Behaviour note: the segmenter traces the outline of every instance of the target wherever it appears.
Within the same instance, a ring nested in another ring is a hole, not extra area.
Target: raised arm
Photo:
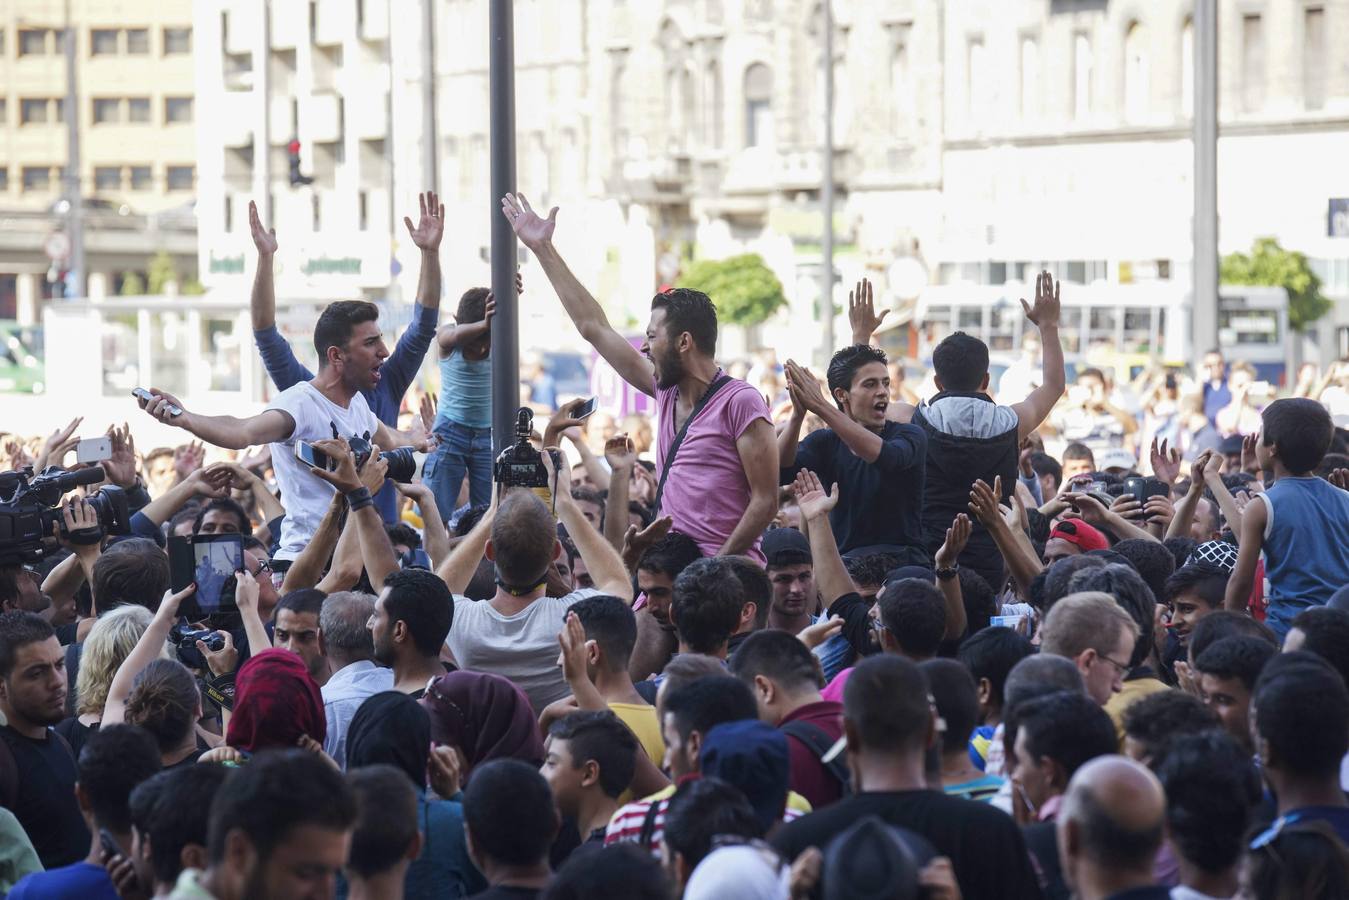
[[[424,483],[406,484],[395,481],[395,488],[402,496],[411,498],[417,503],[423,522],[423,538],[424,546],[433,568],[439,567],[448,557],[450,552],[450,538],[443,519],[437,507],[433,491]]]
[[[228,472],[220,470],[213,466],[210,470],[199,469],[194,471],[184,480],[173,486],[163,494],[153,499],[139,512],[157,526],[161,526],[170,519],[186,504],[196,496],[201,495],[214,499],[227,496],[227,488],[230,476]]]
[[[249,223],[253,240],[258,253],[258,260],[250,300],[250,308],[252,327],[255,332],[267,330],[275,325],[275,298],[273,265],[274,257],[279,245],[274,228],[264,227],[255,202],[250,200],[248,207]]]
[[[793,488],[797,498],[803,523],[810,523],[806,531],[812,554],[815,579],[828,617],[839,616],[845,621],[841,632],[859,655],[869,652],[873,646],[871,634],[872,627],[867,604],[860,600],[838,550],[830,521],[830,514],[838,503],[839,493],[836,483],[827,493],[815,473],[803,468],[797,475]]]
[[[1264,532],[1268,518],[1268,505],[1263,499],[1249,504],[1240,524],[1240,536],[1237,560],[1225,592],[1224,607],[1229,610],[1245,613],[1254,584],[1255,574],[1262,550]]]
[[[875,312],[872,283],[864,277],[849,294],[848,310],[852,336],[852,344],[857,345],[869,345],[876,331],[889,313],[889,309],[882,309],[878,316]]]
[[[1009,572],[1016,583],[1021,596],[1029,596],[1029,585],[1044,567],[1025,543],[1021,542],[1003,517],[999,501],[1002,488],[1000,475],[992,487],[981,480],[976,480],[971,486],[969,511],[989,532],[1008,567]]]
[[[959,557],[966,545],[972,532],[972,525],[968,516],[963,513],[957,515],[946,532],[944,542],[935,555],[934,561],[939,575],[937,583],[945,601],[946,623],[944,637],[948,640],[957,640],[964,636],[968,622],[958,575],[942,579],[939,573],[956,569]]]
[[[182,600],[195,593],[196,587],[194,583],[178,593],[165,593],[149,625],[117,670],[110,685],[101,720],[101,727],[122,724],[125,720],[125,707],[137,675],[161,654],[178,613]]]
[[[444,229],[445,209],[434,190],[419,194],[419,220],[415,228],[409,217],[404,217],[404,223],[414,244],[421,251],[421,263],[416,302],[424,308],[438,311],[441,300],[441,272],[439,252]]]
[[[736,448],[750,488],[750,499],[740,521],[720,549],[718,555],[742,555],[748,552],[772,521],[778,511],[778,483],[779,469],[773,425],[766,419],[755,419],[736,441]]]
[[[787,387],[791,401],[792,410],[790,419],[776,428],[776,439],[780,470],[790,470],[795,466],[801,433],[807,412],[805,402],[789,379]]]
[[[493,503],[466,537],[457,543],[446,560],[437,567],[436,573],[447,585],[453,595],[461,595],[471,581],[483,557],[491,532],[497,505],[497,492],[498,488],[494,488]]]
[[[281,591],[283,595],[292,591],[315,586],[322,578],[324,571],[336,547],[341,530],[342,514],[345,509],[345,497],[340,493],[334,493],[328,508],[313,535],[287,569]]]
[[[438,328],[436,337],[441,357],[447,357],[456,347],[461,347],[489,333],[495,310],[495,299],[493,294],[489,293],[485,303],[484,319],[477,322],[444,324]]]
[[[206,416],[188,411],[178,399],[165,392],[151,388],[152,400],[138,399],[139,406],[162,423],[182,428],[202,440],[223,448],[241,450],[255,445],[286,440],[294,432],[295,422],[289,414],[277,409],[270,409],[251,417],[241,419],[233,416]],[[168,408],[172,405],[184,410],[177,416],[170,415]]]
[[[586,520],[583,513],[572,497],[570,472],[565,465],[555,466],[552,452],[545,450],[542,459],[550,480],[555,486],[554,500],[559,521],[563,524],[592,576],[595,589],[622,599],[630,604],[633,600],[632,583],[618,551]]]
[[[1025,400],[1012,406],[1019,418],[1018,437],[1023,440],[1042,424],[1065,391],[1065,375],[1063,351],[1058,332],[1060,315],[1060,286],[1047,271],[1037,276],[1034,307],[1021,300],[1026,318],[1038,327],[1042,349],[1042,382]]]
[[[545,220],[532,210],[523,194],[508,194],[502,201],[502,209],[520,240],[538,259],[568,314],[582,335],[628,384],[645,394],[655,395],[653,364],[612,327],[600,305],[568,268],[553,243],[558,208],[554,207]]]
[[[605,459],[611,467],[604,522],[604,537],[615,549],[621,551],[628,528],[628,514],[630,483],[633,469],[636,465],[636,454],[634,444],[625,432],[608,439],[605,448]]]
[[[378,453],[372,454],[358,473],[355,464],[354,455],[344,441],[330,439],[316,442],[315,446],[337,462],[337,469],[330,471],[312,466],[311,473],[330,484],[347,497],[350,516],[354,517],[363,560],[370,583],[376,592],[382,590],[385,578],[399,568],[398,561],[380,515],[373,503],[373,496],[383,485],[388,464]]]

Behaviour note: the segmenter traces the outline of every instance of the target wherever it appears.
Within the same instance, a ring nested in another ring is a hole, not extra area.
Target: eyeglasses
[[[265,560],[260,562],[256,571],[251,571],[250,574],[256,579],[260,577],[264,572],[269,573],[274,571],[269,561]]]
[[[1098,653],[1098,658],[1103,659],[1115,667],[1121,676],[1127,675],[1131,668],[1128,664],[1121,663],[1104,654]]]

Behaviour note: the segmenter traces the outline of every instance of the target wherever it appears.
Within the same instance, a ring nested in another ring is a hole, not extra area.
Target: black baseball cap
[[[768,567],[777,567],[814,563],[807,537],[795,528],[779,528],[767,532],[762,539],[762,549]]]

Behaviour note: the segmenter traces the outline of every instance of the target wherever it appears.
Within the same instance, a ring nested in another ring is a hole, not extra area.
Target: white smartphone
[[[110,459],[112,451],[111,438],[105,435],[99,437],[81,440],[77,446],[76,459],[78,463],[93,463]]]

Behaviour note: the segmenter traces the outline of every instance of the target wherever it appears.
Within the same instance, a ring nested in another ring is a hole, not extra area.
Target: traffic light
[[[292,187],[308,185],[313,182],[313,178],[302,174],[300,167],[300,151],[301,145],[298,139],[292,139],[287,146],[289,165],[289,181]]]

